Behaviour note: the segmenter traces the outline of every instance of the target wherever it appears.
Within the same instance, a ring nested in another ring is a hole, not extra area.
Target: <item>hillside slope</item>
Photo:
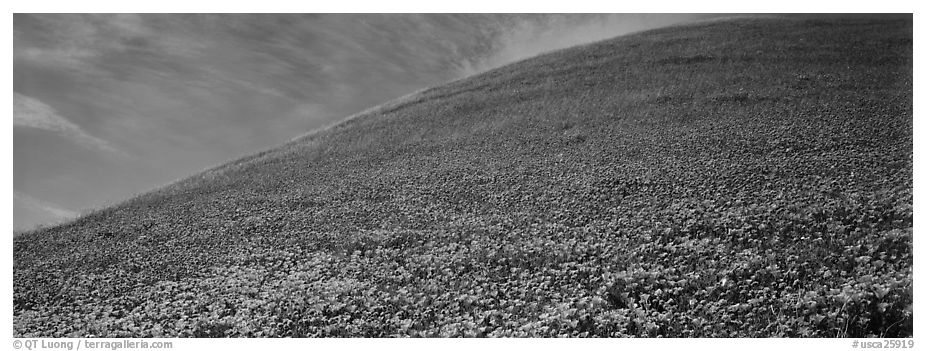
[[[418,93],[274,149],[228,164],[61,226],[22,235],[14,241],[14,336],[735,336],[912,336],[912,19],[741,19],[698,23],[645,32],[551,53]]]

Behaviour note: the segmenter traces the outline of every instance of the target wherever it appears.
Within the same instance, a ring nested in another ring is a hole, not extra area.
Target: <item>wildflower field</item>
[[[14,239],[14,337],[626,337],[912,337],[912,19],[826,19],[751,18],[703,22],[648,31],[539,56],[397,100],[278,147],[210,170],[63,225],[23,234]]]

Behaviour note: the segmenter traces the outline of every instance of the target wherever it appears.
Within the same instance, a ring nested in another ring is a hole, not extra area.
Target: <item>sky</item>
[[[277,145],[371,107],[421,89],[442,84],[552,50],[605,39],[637,31],[706,18],[711,15],[661,14],[571,14],[567,15],[453,14],[40,14],[14,14],[13,45],[14,126],[13,135],[14,230],[21,231],[63,222],[130,198],[201,171]]]

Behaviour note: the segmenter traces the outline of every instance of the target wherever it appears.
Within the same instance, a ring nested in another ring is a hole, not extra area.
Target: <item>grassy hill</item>
[[[672,336],[813,336],[817,337],[912,336],[912,19],[845,18],[809,19],[756,18],[703,22],[649,31],[543,55],[406,97],[276,148],[233,162],[63,225],[22,235],[14,240],[14,336]]]

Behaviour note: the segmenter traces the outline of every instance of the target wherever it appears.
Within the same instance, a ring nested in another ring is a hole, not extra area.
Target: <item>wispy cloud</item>
[[[33,210],[43,212],[55,217],[59,220],[66,220],[79,216],[79,212],[69,210],[46,201],[41,200],[20,192],[16,191],[14,193],[14,201],[19,203],[23,206]]]
[[[48,105],[37,99],[14,92],[14,127],[27,127],[47,130],[55,132],[74,141],[75,142],[86,147],[105,151],[121,155],[125,154],[118,150],[106,141],[89,134],[79,126],[75,124],[59,114],[55,109]]]

